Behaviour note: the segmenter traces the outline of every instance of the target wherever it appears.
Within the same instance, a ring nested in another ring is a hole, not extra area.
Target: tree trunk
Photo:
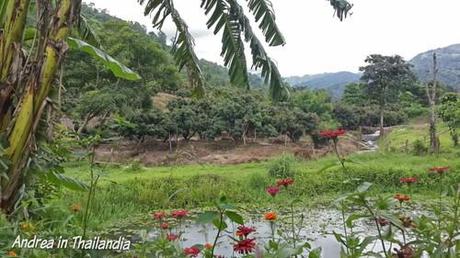
[[[65,42],[71,28],[79,14],[81,4],[81,0],[61,0],[56,7],[54,13],[48,26],[49,30],[39,39],[44,41],[44,54],[38,54],[30,73],[24,79],[24,92],[14,112],[15,118],[11,126],[11,130],[8,135],[9,145],[5,153],[10,162],[8,173],[8,180],[1,181],[1,189],[0,208],[8,214],[12,212],[15,204],[18,200],[18,193],[23,184],[25,165],[29,157],[31,141],[34,137],[36,128],[46,105],[46,101],[52,85],[54,81],[55,75],[68,48]],[[18,1],[14,3],[28,2],[28,0]],[[9,38],[10,34],[5,34],[5,38]],[[27,16],[27,8],[23,10]]]
[[[13,101],[12,96],[17,86],[17,82],[21,73],[22,59],[21,43],[24,31],[28,11],[30,0],[10,0],[8,3],[5,14],[6,14],[5,24],[3,33],[0,32],[0,133],[5,132],[9,124],[11,118],[12,106]]]
[[[380,135],[381,139],[384,135],[384,107],[382,106],[380,106],[379,117],[380,115],[380,126],[379,124]]]
[[[427,84],[426,91],[430,106],[430,127],[429,131],[430,135],[430,152],[433,153],[437,153],[439,150],[439,141],[437,137],[436,118],[436,103],[437,81],[437,75],[438,71],[437,62],[437,58],[436,53],[433,53],[433,79],[431,89],[429,84]]]

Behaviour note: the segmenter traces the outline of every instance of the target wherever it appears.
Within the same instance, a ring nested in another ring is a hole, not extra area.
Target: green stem
[[[224,211],[220,211],[219,225],[217,233],[213,243],[213,246],[211,252],[211,257],[214,257],[214,254],[215,248],[217,244],[219,238],[222,231],[222,227],[224,216]]]

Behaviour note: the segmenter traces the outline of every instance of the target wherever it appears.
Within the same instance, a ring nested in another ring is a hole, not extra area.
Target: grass
[[[379,144],[382,150],[393,152],[397,152],[401,151],[410,152],[413,148],[414,143],[418,140],[422,142],[425,146],[429,146],[429,124],[420,121],[416,123],[411,123],[408,125],[404,125],[393,128],[388,136],[381,140]],[[441,121],[438,125],[437,131],[440,142],[441,152],[446,153],[458,151],[458,150],[454,148],[447,126],[443,123]]]
[[[271,162],[230,165],[190,165],[163,167],[141,168],[134,171],[128,166],[109,166],[102,169],[101,183],[96,193],[96,200],[91,221],[91,227],[96,229],[118,224],[131,218],[145,217],[149,211],[160,209],[186,208],[190,209],[208,207],[221,195],[225,195],[233,202],[250,210],[275,205],[281,206],[293,198],[301,198],[303,206],[316,205],[329,205],[342,192],[342,180],[346,181],[345,192],[353,191],[361,182],[374,182],[373,193],[390,195],[408,190],[400,186],[399,179],[406,176],[419,176],[420,182],[412,192],[424,199],[429,199],[438,193],[439,185],[426,173],[430,167],[444,165],[452,167],[453,171],[460,171],[460,165],[455,154],[444,154],[440,156],[428,156],[420,157],[402,153],[392,153],[378,152],[350,155],[346,173],[338,166],[335,157],[331,156],[311,161],[298,161],[293,164],[296,182],[289,192],[274,200],[265,193],[266,187],[274,183],[275,179],[268,176],[268,168]],[[67,173],[83,180],[88,178],[86,165],[67,167]],[[67,205],[74,203],[84,203],[84,195],[73,192],[66,192],[63,202]],[[445,179],[451,182],[459,182],[460,180],[456,173],[452,173]]]

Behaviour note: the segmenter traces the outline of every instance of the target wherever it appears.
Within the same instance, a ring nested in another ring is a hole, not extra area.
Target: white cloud
[[[276,12],[278,24],[285,35],[287,42],[285,47],[269,48],[269,53],[276,60],[283,75],[297,75],[346,70],[357,71],[366,56],[373,53],[389,54],[398,54],[408,59],[419,53],[430,49],[447,46],[451,44],[460,43],[460,33],[455,29],[460,23],[460,17],[457,12],[460,8],[460,0],[350,0],[354,5],[353,14],[343,22],[339,22],[337,18],[332,17],[333,11],[327,0],[309,0],[305,1],[285,0],[272,0]],[[220,50],[220,37],[213,35],[210,31],[206,32],[206,18],[203,11],[199,6],[201,1],[197,0],[176,0],[175,3],[196,38],[196,50],[199,57],[221,63]],[[149,17],[143,17],[143,8],[138,5],[136,0],[85,0],[85,2],[94,2],[97,8],[106,9],[113,15],[128,20],[137,21],[149,27],[151,23]],[[169,22],[163,30],[171,35],[174,31],[174,27]]]

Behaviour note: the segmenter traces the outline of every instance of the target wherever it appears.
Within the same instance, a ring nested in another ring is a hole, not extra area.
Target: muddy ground
[[[284,152],[292,154],[300,158],[307,159],[316,159],[328,154],[333,150],[327,146],[315,150],[312,143],[308,141],[302,141],[298,143],[285,143],[281,141],[265,140],[260,140],[246,144],[246,145],[229,140],[210,141],[192,140],[188,142],[182,141],[173,144],[171,153],[167,142],[155,141],[147,141],[141,144],[123,140],[100,145],[96,151],[96,157],[98,161],[102,162],[123,163],[137,161],[147,166],[178,164],[235,164],[264,161],[283,154]],[[358,141],[349,138],[341,140],[340,145],[340,149],[343,154],[347,154],[360,150],[361,146]]]

